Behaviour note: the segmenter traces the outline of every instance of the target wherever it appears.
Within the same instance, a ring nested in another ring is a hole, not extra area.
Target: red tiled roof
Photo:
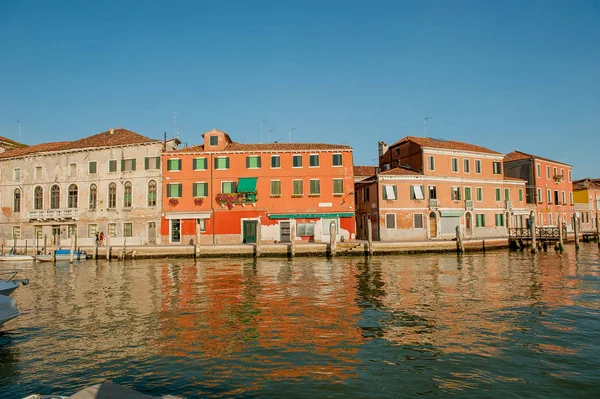
[[[4,137],[5,136],[0,136],[0,142],[5,142],[13,145],[13,146],[21,148],[21,147],[25,147],[28,145],[20,143],[8,138]]]
[[[354,176],[367,176],[367,177],[375,175],[377,171],[377,167],[375,166],[354,166],[353,168],[354,172]]]
[[[402,167],[398,167],[382,172],[381,171],[380,175],[406,175],[404,176],[413,175],[423,175],[423,173],[415,170]]]
[[[232,142],[223,150],[215,152],[252,151],[288,151],[292,152],[295,151],[328,150],[351,150],[353,147],[346,145],[328,144],[320,143],[273,143],[251,144]],[[196,146],[190,147],[172,152],[200,152],[204,151],[202,144]]]
[[[600,190],[600,179],[596,179],[586,178],[585,179],[581,179],[579,180],[573,181],[573,189],[575,190],[596,189]]]
[[[453,150],[475,152],[481,153],[496,154],[500,155],[501,153],[476,145],[457,141],[428,138],[412,136],[408,136],[391,145],[391,147],[410,141],[422,147]]]
[[[176,152],[180,153],[191,152],[203,152],[204,150],[204,146],[202,145],[198,145],[194,146],[188,147],[173,151],[169,151],[169,153]]]
[[[568,166],[572,166],[570,165],[565,163],[534,155],[515,150],[513,152],[506,154],[504,158],[504,162],[508,162],[526,159],[537,159],[545,161],[563,165]]]
[[[61,142],[56,142],[44,143],[10,150],[0,154],[0,159],[5,158],[11,158],[24,156],[36,153],[48,152],[61,150],[62,148],[70,142],[65,141]]]

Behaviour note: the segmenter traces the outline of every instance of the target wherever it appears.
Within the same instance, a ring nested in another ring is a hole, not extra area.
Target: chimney
[[[380,159],[385,153],[386,153],[388,149],[388,145],[384,142],[383,141],[379,141],[378,144],[378,154]]]
[[[114,133],[114,128],[111,127],[110,130],[110,135],[113,135]]]

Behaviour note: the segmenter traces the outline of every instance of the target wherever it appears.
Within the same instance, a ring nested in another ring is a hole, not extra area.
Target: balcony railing
[[[429,208],[432,209],[437,209],[439,206],[439,200],[437,199],[429,199]]]
[[[78,208],[65,208],[63,209],[35,210],[29,212],[29,220],[54,220],[75,219],[78,215]]]
[[[465,200],[465,209],[468,210],[472,210],[473,208],[473,200]]]

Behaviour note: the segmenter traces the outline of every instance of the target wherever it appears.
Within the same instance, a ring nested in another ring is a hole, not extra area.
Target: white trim
[[[458,150],[444,149],[440,149],[428,147],[421,147],[423,154],[432,154],[453,155],[457,156],[470,157],[477,156],[478,158],[495,159],[502,161],[505,155],[501,154],[489,154],[480,152],[472,151]]]
[[[519,181],[515,180],[493,179],[485,179],[452,177],[442,176],[414,175],[410,176],[400,175],[377,175],[379,181],[388,181],[392,180],[397,181],[407,181],[422,180],[425,182],[450,182],[476,184],[496,184],[513,185],[526,186],[526,180]],[[364,183],[370,183],[369,181]]]
[[[175,212],[165,213],[165,219],[169,220],[176,219],[184,220],[193,219],[210,219],[211,215],[212,215],[212,211],[205,212]]]

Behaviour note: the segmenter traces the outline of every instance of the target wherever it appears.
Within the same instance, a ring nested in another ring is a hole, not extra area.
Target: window
[[[246,167],[250,169],[251,168],[260,168],[261,166],[261,157],[259,156],[249,156],[247,157],[246,158]]]
[[[97,226],[97,224],[88,224],[88,238],[95,238],[98,231]]]
[[[565,205],[566,203],[566,194],[564,190],[562,192],[562,204]]]
[[[92,184],[90,185],[89,198],[89,209],[91,210],[95,210],[97,206],[97,188],[96,184]]]
[[[466,173],[470,173],[470,159],[464,159],[464,172]]]
[[[536,174],[539,179],[541,176],[541,166],[540,164],[536,164]]]
[[[394,214],[386,214],[386,228],[391,229],[395,229],[396,227],[396,215]]]
[[[169,159],[167,162],[167,171],[180,171],[182,167],[182,164],[181,159]]]
[[[496,214],[495,217],[495,225],[499,227],[504,226],[504,215],[502,214]]]
[[[20,239],[21,237],[21,227],[19,226],[13,226],[12,233],[13,231],[13,239]]]
[[[560,205],[559,191],[558,190],[554,190],[554,200],[555,204]]]
[[[96,174],[97,172],[97,162],[95,161],[92,161],[88,162],[88,173],[91,174]]]
[[[451,168],[452,172],[458,172],[459,170],[459,165],[458,158],[451,158]]]
[[[293,180],[293,190],[292,195],[295,196],[302,196],[303,194],[303,181],[301,180]]]
[[[182,184],[178,183],[174,183],[172,184],[167,184],[167,198],[180,198],[182,194]]]
[[[476,214],[476,227],[485,227],[485,214]]]
[[[108,226],[108,236],[111,237],[116,237],[116,223],[109,223]]]
[[[60,187],[57,185],[53,185],[51,188],[50,208],[53,209],[59,209],[60,207]]]
[[[78,186],[74,184],[70,184],[68,188],[68,208],[77,208],[78,206]]]
[[[302,166],[302,155],[293,155],[293,167],[296,168],[301,168]]]
[[[558,176],[557,168],[555,167],[553,167],[553,176]]]
[[[500,162],[494,162],[493,166],[494,168],[494,174],[497,175],[501,175],[502,173],[502,163]]]
[[[13,201],[13,212],[20,212],[21,208],[21,190],[18,188],[14,190]]]
[[[151,207],[157,205],[157,182],[154,180],[150,180],[148,183],[148,192],[147,205]]]
[[[121,171],[135,171],[136,169],[136,159],[122,159],[121,162]]]
[[[519,202],[522,202],[523,200],[523,190],[521,187],[518,192],[519,194],[518,193]]]
[[[341,195],[344,193],[343,184],[343,179],[333,179],[333,194],[336,195]]]
[[[451,188],[451,198],[453,201],[457,201],[461,200],[461,191],[460,187],[456,186],[452,187]]]
[[[396,200],[397,198],[397,187],[394,185],[383,185],[382,188],[382,196],[384,200]]]
[[[333,157],[332,162],[333,162],[333,166],[342,166],[342,154],[333,154],[332,157]]]
[[[481,160],[475,160],[475,173],[480,174],[482,173]]]
[[[218,144],[218,136],[210,136],[209,139],[209,145],[212,146],[217,146]]]
[[[542,190],[541,188],[537,188],[537,201],[538,203],[542,203],[543,199],[542,194]]]
[[[123,207],[128,208],[132,207],[132,184],[130,181],[126,181],[124,185]]]
[[[126,237],[131,237],[133,236],[132,231],[132,223],[123,223],[123,236]]]
[[[318,167],[319,165],[319,155],[317,154],[311,154],[309,158],[309,166],[312,167]]]
[[[279,180],[272,180],[270,183],[270,195],[273,196],[277,196],[277,197],[281,195],[281,181]]]
[[[205,158],[194,158],[192,164],[193,162],[193,170],[206,170],[207,168],[207,159]]]
[[[552,204],[552,191],[549,189],[547,189],[547,202],[548,204]]]
[[[564,181],[564,170],[565,169],[561,168],[561,176],[560,174],[561,178],[561,181]]]
[[[14,169],[13,170],[13,180],[16,181],[20,181],[21,177],[20,168],[16,168]]]
[[[573,192],[569,192],[570,204],[573,205]]]
[[[509,188],[505,188],[504,191],[504,199],[507,201],[511,200],[510,199],[510,190]]]
[[[207,197],[208,195],[208,183],[204,182],[200,182],[198,183],[194,183],[193,186],[193,197]]]
[[[568,182],[570,183],[572,180],[572,172],[570,169],[568,172]]]
[[[314,236],[314,228],[315,224],[313,223],[298,223],[297,226],[297,236]]]
[[[229,162],[229,158],[227,157],[220,157],[214,159],[214,168],[217,169],[229,169],[230,164]]]
[[[111,182],[108,187],[108,208],[112,209],[116,208],[116,183],[112,182]]]
[[[67,232],[68,234],[68,238],[74,237],[75,236],[77,232],[77,228],[76,225],[68,225],[67,228],[68,228]]]
[[[228,181],[224,181],[221,183],[222,189],[221,193],[235,193],[236,191],[236,183],[234,182]]]
[[[42,173],[43,171],[42,166],[37,166],[35,169],[35,178],[38,179],[42,179]]]
[[[434,156],[427,156],[427,162],[428,170],[433,171],[435,170],[435,161]]]
[[[415,229],[421,229],[424,227],[423,220],[423,215],[421,214],[414,214],[413,217],[413,225]]]
[[[161,159],[160,157],[145,157],[144,163],[145,169],[145,170],[156,169],[160,169]]]
[[[34,191],[34,208],[35,210],[39,210],[43,209],[43,189],[41,186],[37,186]]]
[[[546,171],[547,179],[550,179],[551,178],[550,171],[550,167],[548,166],[546,166]]]
[[[501,189],[499,188],[495,188],[495,200],[497,201],[501,201]]]
[[[70,165],[69,163],[69,176],[73,177],[76,176],[77,172],[77,165],[75,163],[71,163]]]
[[[309,195],[320,195],[320,180],[316,179],[311,179],[310,182],[310,188]]]
[[[34,226],[34,237],[39,238],[37,239],[42,239],[43,237],[42,226]]]
[[[436,186],[430,186],[428,187],[429,193],[429,199],[437,199],[437,195]]]
[[[281,167],[280,162],[280,156],[278,155],[272,155],[271,158],[271,168],[279,168]]]
[[[465,187],[465,201],[470,201],[472,200],[471,195],[471,187]]]
[[[117,172],[117,160],[109,160],[108,169],[109,173],[112,173]]]
[[[483,201],[483,192],[482,188],[478,187],[476,189],[476,201],[480,202]]]
[[[548,224],[551,225],[552,225],[552,215],[550,212],[548,215]]]
[[[411,185],[410,190],[410,199],[413,200],[423,200],[424,198],[424,186],[418,185]]]

